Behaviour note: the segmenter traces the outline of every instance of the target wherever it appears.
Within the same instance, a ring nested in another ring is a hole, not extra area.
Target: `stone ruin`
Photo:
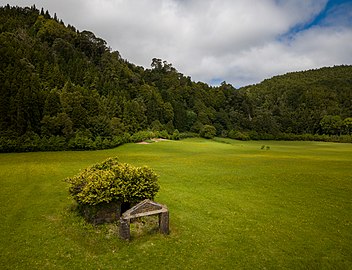
[[[107,223],[111,223],[115,222],[120,219],[121,213],[122,204],[118,202],[111,202],[109,203],[102,203],[98,205],[83,205],[79,206],[79,211],[86,221],[94,225],[97,225]]]
[[[130,234],[130,223],[131,219],[133,219],[141,217],[154,215],[158,215],[159,219],[159,232],[163,234],[169,234],[169,212],[166,206],[157,203],[147,199],[139,203],[122,214],[120,218],[120,229],[119,227],[120,238],[126,240],[130,240],[131,235]]]

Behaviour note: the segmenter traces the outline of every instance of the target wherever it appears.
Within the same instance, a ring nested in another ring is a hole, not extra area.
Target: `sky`
[[[153,58],[159,58],[170,63],[181,73],[187,76],[191,76],[192,80],[217,85],[224,81],[238,87],[258,83],[267,78],[289,72],[345,64],[352,65],[352,0],[88,0],[10,0],[6,2],[1,0],[1,4],[28,6],[35,4],[38,9],[44,8],[68,24],[75,26],[79,31],[90,30],[97,36],[107,41],[109,47],[120,52],[123,58],[134,64],[149,68]]]

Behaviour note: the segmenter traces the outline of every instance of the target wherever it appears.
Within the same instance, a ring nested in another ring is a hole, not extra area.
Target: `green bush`
[[[103,162],[92,166],[84,170],[74,177],[65,179],[69,184],[69,193],[78,204],[83,205],[96,205],[104,203],[118,202],[123,203],[129,203],[133,204],[143,200],[144,199],[153,199],[159,189],[158,181],[158,177],[153,170],[147,167],[137,167],[124,163],[118,162],[117,158],[110,158]]]
[[[228,136],[229,138],[239,140],[246,141],[251,139],[250,136],[246,133],[234,130],[231,130],[228,134]]]
[[[194,138],[198,137],[199,135],[198,133],[188,132],[181,132],[183,133],[179,133],[179,139]]]
[[[82,132],[77,132],[74,137],[69,140],[68,146],[70,149],[79,150],[90,150],[95,149],[95,146],[93,140],[87,136],[87,135]]]
[[[151,131],[140,131],[138,132],[133,134],[130,139],[131,142],[139,142],[147,140],[149,140],[156,137],[155,133]]]
[[[166,130],[161,130],[163,131],[159,131],[156,135],[157,135],[157,137],[165,139],[170,139],[170,136]]]
[[[204,125],[200,132],[200,136],[207,139],[211,139],[215,137],[216,133],[216,128],[214,126],[210,125]]]
[[[177,128],[176,131],[175,129],[171,137],[173,140],[179,140],[180,138],[180,132],[178,130]]]

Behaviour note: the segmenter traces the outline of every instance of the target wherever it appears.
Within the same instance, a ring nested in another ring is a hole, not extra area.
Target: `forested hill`
[[[254,122],[255,130],[272,134],[282,133],[307,134],[328,134],[332,135],[351,134],[352,110],[352,66],[336,66],[336,67],[290,73],[268,79],[257,85],[245,87],[241,89],[251,102],[252,113],[255,117]]]
[[[207,137],[216,135],[242,139],[279,138],[307,133],[332,135],[351,134],[352,124],[352,66],[342,66],[289,74],[272,78],[257,85],[236,89],[231,85],[224,82],[218,87],[213,87],[201,82],[193,82],[191,78],[180,73],[170,64],[160,59],[151,59],[151,69],[145,69],[128,62],[116,51],[112,51],[103,39],[96,37],[91,31],[79,31],[43,10],[39,11],[35,7],[21,8],[6,6],[0,9],[0,151],[18,151],[80,149],[92,149],[112,147],[126,141],[137,140],[147,135],[178,138],[180,133],[197,134]]]

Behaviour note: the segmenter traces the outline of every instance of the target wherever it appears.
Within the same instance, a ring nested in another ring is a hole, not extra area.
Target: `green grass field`
[[[189,139],[182,141],[166,141],[147,145],[129,144],[111,150],[88,152],[63,152],[0,154],[0,269],[352,269],[352,144],[342,144],[311,142],[243,142],[221,139],[210,141],[199,139]],[[94,227],[83,222],[72,209],[73,201],[68,197],[67,184],[61,180],[79,172],[79,170],[113,156],[118,156],[122,162],[127,162],[137,166],[148,165],[160,175],[160,190],[155,201],[168,205],[170,212],[170,236],[159,235],[151,228],[132,228],[132,242],[125,242],[119,239],[115,224]]]

